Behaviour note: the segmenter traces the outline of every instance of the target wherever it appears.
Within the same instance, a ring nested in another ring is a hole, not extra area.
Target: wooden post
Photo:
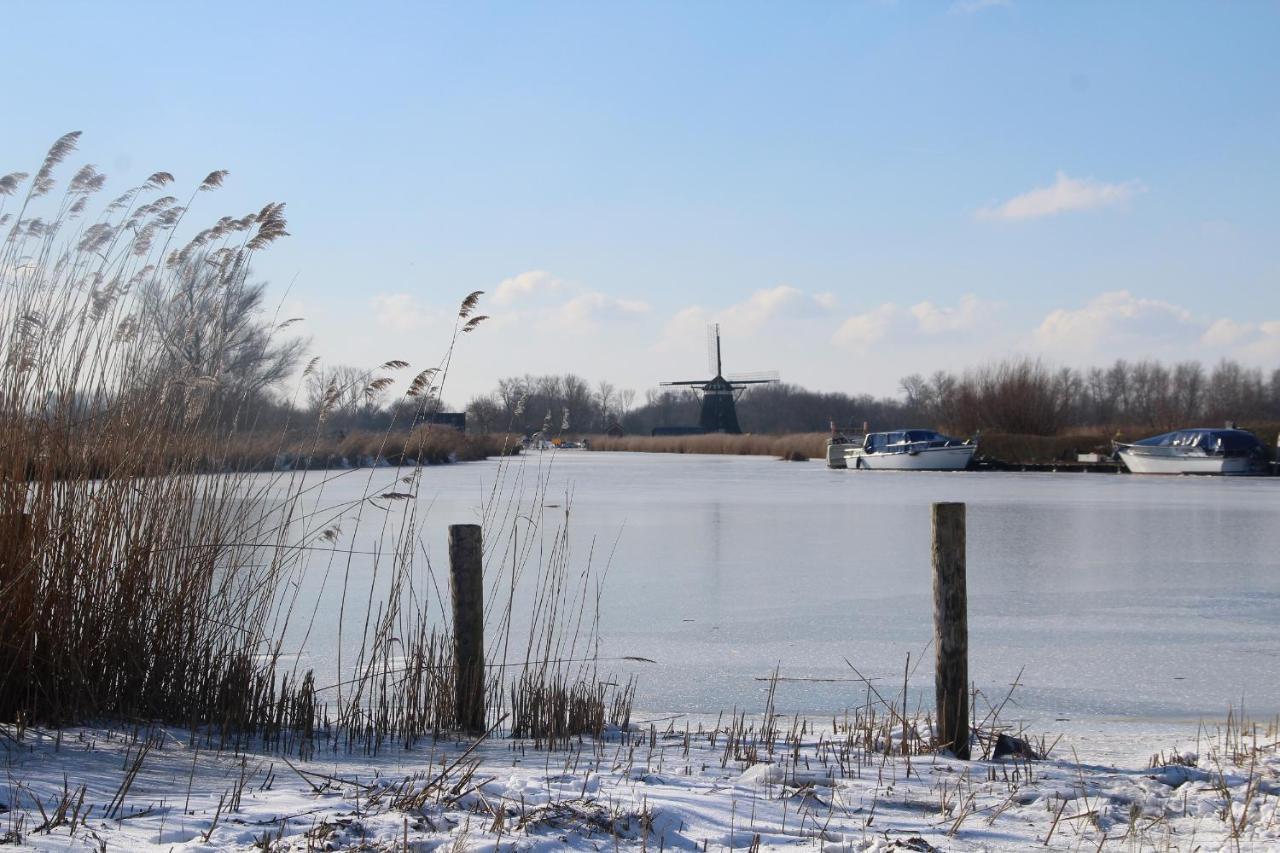
[[[485,691],[483,613],[482,534],[480,525],[460,524],[449,526],[450,585],[452,600],[455,679],[455,709],[457,726],[463,731],[476,733],[485,731]]]
[[[937,740],[940,747],[950,749],[956,757],[965,760],[970,758],[969,736],[967,599],[966,584],[966,535],[964,503],[933,503],[932,508],[932,557],[936,662],[935,685]]]

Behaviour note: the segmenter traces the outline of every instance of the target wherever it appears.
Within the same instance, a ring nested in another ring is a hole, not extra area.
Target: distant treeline
[[[1053,367],[1037,359],[1022,358],[1005,361],[956,374],[940,371],[927,378],[913,374],[901,382],[906,401],[928,421],[964,434],[981,429],[1031,435],[1053,435],[1071,427],[1145,427],[1155,430],[1170,430],[1181,426],[1212,425],[1228,420],[1247,422],[1280,420],[1280,368],[1266,372],[1225,359],[1210,369],[1193,360],[1170,365],[1154,361],[1116,361],[1109,367],[1081,369]]]
[[[925,424],[962,435],[985,430],[1028,435],[1054,435],[1073,428],[1136,428],[1163,430],[1190,425],[1215,425],[1225,420],[1252,422],[1280,420],[1280,368],[1265,372],[1226,359],[1209,368],[1197,362],[1116,361],[1108,367],[1080,369],[1056,366],[1034,358],[1014,358],[959,372],[938,371],[927,377],[916,374],[901,379],[899,397],[810,391],[788,383],[756,386],[744,392],[737,407],[744,431],[763,433],[800,433],[825,429],[832,419],[843,428],[868,423],[873,429]],[[650,389],[638,403],[634,390],[621,390],[607,381],[594,385],[573,374],[560,376],[529,376],[501,379],[495,392],[477,397],[467,406],[469,430],[600,434],[617,422],[628,434],[647,434],[656,426],[697,424],[700,403],[694,394],[684,390]]]
[[[1189,425],[1218,425],[1228,419],[1248,424],[1280,421],[1280,369],[1265,370],[1225,360],[1209,367],[1197,362],[1116,361],[1109,366],[1081,369],[1057,366],[1035,358],[1013,358],[958,372],[945,371],[903,377],[898,396],[813,391],[788,383],[753,386],[738,401],[739,420],[746,432],[778,434],[824,431],[833,419],[840,428],[926,426],[961,435],[985,432],[1049,436],[1075,429],[1166,430]],[[654,427],[697,424],[700,398],[690,390],[658,387],[639,394],[606,381],[592,383],[576,374],[500,378],[494,391],[474,397],[466,406],[468,433],[600,434],[617,424],[629,435],[648,435]],[[265,393],[242,395],[236,408],[238,425],[252,429],[311,424],[323,409],[326,434],[408,429],[430,411],[457,410],[434,394],[394,398],[379,369],[337,366],[311,368],[301,397],[289,402]]]

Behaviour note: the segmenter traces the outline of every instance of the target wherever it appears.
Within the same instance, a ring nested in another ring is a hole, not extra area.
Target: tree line
[[[914,373],[901,381],[905,401],[929,421],[963,433],[988,430],[1034,435],[1052,435],[1074,427],[1116,428],[1125,427],[1165,431],[1187,426],[1214,425],[1227,421],[1255,422],[1280,420],[1280,368],[1269,372],[1226,359],[1209,368],[1193,360],[1169,365],[1154,360],[1116,361],[1109,366],[1088,368],[1054,367],[1038,359],[1022,358],[1002,361],[956,374],[940,370],[927,378]]]
[[[739,419],[746,431],[764,433],[824,431],[833,420],[840,428],[930,426],[963,436],[983,431],[1052,436],[1073,428],[1168,430],[1186,426],[1215,425],[1230,420],[1247,423],[1280,421],[1280,368],[1269,371],[1225,359],[1210,367],[1191,361],[1168,364],[1151,360],[1117,360],[1108,366],[1077,369],[1027,357],[1006,359],[960,372],[937,371],[927,377],[916,373],[901,379],[899,397],[812,391],[784,382],[745,389],[738,403]],[[603,381],[594,385],[574,374],[503,378],[494,392],[477,396],[466,407],[469,428],[484,431],[599,433],[616,424],[629,434],[648,434],[654,427],[697,424],[700,402],[695,392],[667,388],[648,389],[638,401],[635,392]]]

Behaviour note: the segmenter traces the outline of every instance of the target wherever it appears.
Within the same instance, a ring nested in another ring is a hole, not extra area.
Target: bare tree
[[[1129,417],[1131,406],[1130,394],[1129,367],[1127,362],[1119,358],[1106,373],[1106,396],[1115,413],[1121,417]]]
[[[1203,368],[1198,362],[1183,362],[1175,365],[1172,376],[1173,416],[1174,425],[1187,422],[1199,416],[1203,406],[1205,378]]]
[[[921,374],[915,373],[900,380],[899,386],[905,397],[908,405],[924,410],[931,408],[934,402],[929,383]]]
[[[617,391],[615,386],[606,380],[600,380],[597,385],[596,400],[599,409],[597,424],[597,428],[602,431],[608,428],[610,421],[610,415],[614,408]]]
[[[627,388],[618,392],[618,417],[619,421],[629,413],[633,407],[636,396],[636,390]],[[1280,371],[1278,371],[1273,383],[1280,385]]]
[[[317,367],[307,376],[305,392],[308,408],[315,411],[325,408],[332,413],[353,416],[357,414],[363,402],[362,392],[368,371],[349,365],[337,365],[330,367]]]
[[[280,333],[287,323],[276,324],[265,314],[265,283],[249,283],[249,269],[238,254],[211,255],[199,254],[183,260],[174,275],[177,286],[151,288],[144,297],[143,331],[157,338],[162,362],[153,367],[166,382],[202,388],[222,412],[237,411],[248,401],[272,388],[293,373],[308,343],[298,338],[282,338]]]
[[[1114,425],[1117,412],[1115,404],[1108,391],[1107,371],[1099,367],[1088,368],[1084,382],[1085,403],[1082,408],[1081,416],[1085,421],[1096,425],[1109,427]]]
[[[467,405],[468,429],[474,432],[487,433],[505,430],[509,423],[500,397],[492,394],[475,396]]]

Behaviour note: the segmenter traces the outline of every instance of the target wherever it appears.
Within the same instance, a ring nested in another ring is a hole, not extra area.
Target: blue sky
[[[704,324],[722,322],[729,370],[779,369],[786,380],[831,391],[893,393],[902,375],[1027,353],[1078,366],[1134,357],[1213,360],[1225,356],[1280,367],[1280,58],[1280,3],[972,2],[373,4],[9,3],[6,8],[6,130],[0,136],[0,172],[33,168],[51,141],[70,128],[85,131],[77,161],[94,162],[122,187],[163,168],[190,186],[215,167],[231,170],[225,189],[200,200],[209,219],[285,200],[292,234],[256,264],[290,314],[305,315],[316,353],[332,362],[371,365],[396,357],[422,366],[438,360],[459,298],[481,288],[492,323],[464,342],[445,396],[459,403],[509,374],[571,371],[639,390],[704,367]]]

